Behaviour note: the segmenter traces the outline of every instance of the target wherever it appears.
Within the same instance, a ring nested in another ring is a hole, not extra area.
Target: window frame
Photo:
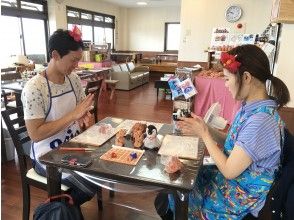
[[[49,56],[48,47],[47,43],[49,38],[48,31],[48,8],[47,1],[45,0],[16,0],[17,6],[18,7],[13,7],[3,6],[1,3],[1,16],[4,15],[2,16],[18,17],[20,20],[21,34],[21,38],[23,49],[24,54],[26,57],[25,38],[23,27],[23,23],[22,18],[36,19],[45,21],[44,22],[45,40],[45,47],[46,49],[45,54],[48,62],[49,60]],[[21,8],[21,2],[27,2],[32,3],[39,4],[43,6],[43,11],[38,11],[26,9]]]
[[[112,32],[113,37],[112,42],[112,49],[114,49],[114,42],[115,36],[114,38],[115,22],[115,16],[98,12],[91,11],[77,8],[69,6],[66,6],[66,11],[67,25],[72,24],[80,25],[84,25],[91,26],[92,28],[92,40],[94,41],[95,38],[94,33],[94,27],[111,28],[113,33]],[[71,17],[67,15],[68,11],[74,11],[79,13],[79,17]],[[82,19],[81,17],[81,13],[91,14],[93,18],[89,19]],[[99,16],[103,17],[103,21],[97,21],[95,20],[95,16]],[[112,23],[106,22],[105,23],[105,18],[111,18],[113,22]]]
[[[173,24],[179,24],[180,26],[180,22],[165,22],[165,26],[164,41],[164,51],[167,52],[178,52],[178,50],[167,50],[167,46],[168,30],[168,25]]]

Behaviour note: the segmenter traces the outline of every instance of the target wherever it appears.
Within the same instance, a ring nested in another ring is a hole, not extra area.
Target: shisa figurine
[[[146,129],[146,135],[147,135],[145,139],[144,140],[144,146],[145,148],[154,150],[158,150],[160,146],[160,142],[157,136],[157,130],[155,126],[153,125],[149,125]]]
[[[126,134],[126,129],[121,129],[117,132],[115,142],[115,145],[120,146],[124,146],[125,142],[125,137],[124,137]]]
[[[165,169],[164,169],[167,173],[172,174],[170,173],[174,173],[182,169],[183,168],[183,164],[182,163],[178,158],[177,156],[171,156],[169,160],[169,162],[168,160],[165,166]]]
[[[134,147],[139,148],[143,145],[144,135],[145,134],[138,130],[134,132],[133,133]]]
[[[143,123],[138,122],[136,123],[135,123],[131,130],[134,146],[134,147],[139,148],[143,145],[144,136],[145,130],[147,126],[147,125]]]

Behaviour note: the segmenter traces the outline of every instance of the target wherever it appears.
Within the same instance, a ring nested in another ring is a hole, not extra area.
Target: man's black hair
[[[66,55],[71,51],[76,51],[80,49],[80,48],[83,49],[84,47],[82,40],[76,42],[72,36],[71,37],[68,30],[57,29],[50,37],[49,40],[49,55],[51,59],[53,50],[59,51],[58,52],[61,57],[61,58]]]

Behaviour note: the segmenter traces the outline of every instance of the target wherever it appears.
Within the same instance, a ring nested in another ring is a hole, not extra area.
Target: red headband
[[[82,33],[76,25],[75,24],[70,32],[69,30],[69,35],[74,38],[74,39],[76,42],[80,42],[82,39]]]
[[[221,59],[220,59],[223,65],[223,67],[230,71],[230,72],[235,73],[236,73],[241,64],[240,62],[236,61],[236,56],[228,54],[229,53],[223,52],[221,54]]]

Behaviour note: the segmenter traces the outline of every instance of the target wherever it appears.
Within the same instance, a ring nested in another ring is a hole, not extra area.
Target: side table
[[[115,95],[115,90],[116,84],[120,81],[118,80],[113,80],[107,79],[105,80],[106,86],[107,84],[110,88],[111,89],[110,100],[112,100],[114,95]]]
[[[161,88],[165,90],[168,89],[170,89],[168,82],[169,81],[157,80],[156,79],[154,86],[155,89],[156,87],[157,91],[157,99],[158,97],[159,88]]]

